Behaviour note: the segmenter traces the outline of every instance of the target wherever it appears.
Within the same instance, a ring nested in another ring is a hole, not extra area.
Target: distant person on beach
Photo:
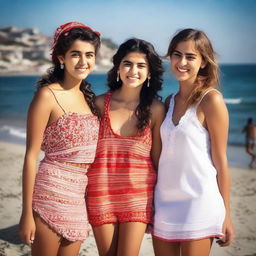
[[[95,64],[95,56],[100,45],[100,34],[84,24],[77,22],[69,22],[58,27],[55,33],[52,54],[53,68],[49,70],[48,74],[38,81],[38,89],[28,111],[27,126],[27,145],[23,170],[23,206],[20,224],[20,234],[23,242],[31,246],[33,256],[66,255],[73,256],[78,255],[81,243],[87,238],[89,230],[85,200],[85,194],[87,183],[86,173],[95,156],[99,125],[97,108],[94,103],[95,95],[91,90],[89,83],[84,80],[92,71]],[[39,165],[38,171],[36,174],[36,164],[40,148],[45,152],[45,156]]]
[[[219,246],[227,246],[233,241],[233,229],[230,214],[230,179],[226,154],[228,131],[228,113],[221,93],[215,88],[218,84],[218,66],[214,57],[214,53],[211,43],[203,31],[192,29],[185,29],[178,32],[171,41],[167,53],[170,59],[172,72],[179,83],[179,91],[167,97],[166,102],[167,115],[161,127],[162,150],[159,162],[157,183],[155,191],[155,212],[153,236],[154,251],[156,256],[175,255],[192,255],[209,256],[213,238],[218,238]]]
[[[249,167],[252,168],[256,158],[256,153],[254,152],[254,148],[256,141],[256,126],[253,122],[253,118],[248,118],[247,123],[244,127],[242,131],[244,134],[245,132],[245,144],[246,152],[251,156],[251,160],[249,164]]]
[[[159,129],[165,115],[164,106],[158,99],[158,92],[161,88],[163,69],[161,60],[150,43],[139,39],[134,38],[123,43],[119,48],[113,58],[113,67],[108,73],[108,86],[110,91],[96,98],[96,103],[100,109],[101,117],[99,136],[95,160],[88,172],[88,178],[87,201],[89,221],[92,226],[98,250],[100,255],[137,256],[139,252],[142,240],[148,224],[152,223],[153,207],[153,193],[156,180],[156,170],[161,149],[160,134]]]

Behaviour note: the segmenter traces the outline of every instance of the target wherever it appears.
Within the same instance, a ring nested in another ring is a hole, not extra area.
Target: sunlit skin
[[[181,83],[193,84],[194,83],[198,73],[199,69],[205,67],[205,60],[204,62],[201,55],[195,48],[195,43],[191,40],[188,41],[180,42],[170,57],[171,62],[170,63],[171,69],[173,73],[177,80]]]
[[[123,85],[123,86],[127,86],[133,88],[139,87],[142,86],[146,79],[150,77],[148,63],[147,59],[145,54],[136,52],[131,52],[124,57],[120,64],[118,72],[119,72],[121,81],[122,81]]]
[[[221,246],[227,246],[232,242],[234,235],[233,227],[230,215],[230,180],[227,161],[226,152],[228,133],[228,113],[222,95],[215,91],[211,91],[203,98],[197,109],[197,116],[199,121],[202,125],[209,133],[211,144],[211,157],[214,165],[217,171],[217,181],[220,192],[223,198],[226,209],[226,217],[222,227],[222,231],[224,235],[218,242]],[[192,91],[195,87],[195,81],[197,77],[199,69],[205,67],[207,63],[203,59],[199,51],[196,50],[194,40],[180,41],[170,57],[170,66],[173,73],[179,84],[179,90],[175,97],[175,103],[172,118],[174,125],[178,125],[180,120],[187,110],[187,100]],[[169,242],[154,238],[153,237],[154,250],[156,256],[174,255],[177,256],[208,256],[211,249],[213,238],[208,238],[199,240],[182,242]],[[166,100],[167,109],[169,107],[170,95]]]
[[[60,63],[64,64],[65,68],[65,75],[64,80],[71,79],[75,80],[80,81],[86,78],[92,71],[95,65],[95,49],[93,45],[91,43],[77,39],[73,43],[70,49],[66,52],[64,56],[59,56],[58,58],[60,62]]]
[[[64,107],[65,112],[73,112],[81,114],[91,113],[91,110],[84,98],[84,94],[80,91],[80,85],[83,79],[85,79],[92,70],[95,64],[95,48],[91,43],[79,40],[75,40],[64,56],[58,56],[60,63],[64,64],[64,80],[60,83],[56,82],[43,87],[38,91],[33,99],[28,112],[27,123],[27,144],[23,170],[23,208],[20,223],[20,234],[24,242],[32,247],[32,255],[42,256],[47,255],[67,255],[72,256],[78,254],[81,245],[81,241],[69,242],[51,230],[32,209],[32,198],[37,166],[37,161],[46,127],[57,121],[63,115],[63,111],[57,103],[49,88],[53,91],[58,100],[59,104]],[[34,241],[32,244],[30,240]]]

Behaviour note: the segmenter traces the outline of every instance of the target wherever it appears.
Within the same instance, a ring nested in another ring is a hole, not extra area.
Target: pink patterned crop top
[[[68,162],[77,163],[92,163],[94,160],[98,138],[99,123],[98,119],[95,115],[91,114],[80,114],[72,112],[68,112],[63,114],[60,118],[45,129],[43,140],[41,148],[45,153],[45,158],[52,161]]]

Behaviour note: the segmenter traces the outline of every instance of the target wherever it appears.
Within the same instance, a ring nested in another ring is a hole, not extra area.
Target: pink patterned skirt
[[[33,209],[47,224],[51,229],[61,236],[70,241],[79,241],[84,240],[88,237],[90,228],[89,226],[85,201],[85,196],[87,184],[87,174],[86,176],[87,169],[71,165],[64,164],[59,162],[55,162],[44,160],[40,164],[35,183],[33,197]]]

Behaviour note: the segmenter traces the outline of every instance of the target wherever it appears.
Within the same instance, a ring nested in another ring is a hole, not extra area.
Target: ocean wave
[[[242,103],[242,98],[225,98],[224,100],[226,104],[238,104]]]
[[[0,128],[0,132],[6,135],[10,135],[14,137],[19,137],[17,138],[25,139],[26,137],[26,131],[24,129],[11,126],[5,125],[1,127]]]
[[[248,97],[244,98],[224,98],[225,103],[228,104],[241,104],[241,102],[244,106],[244,104],[247,105],[256,104],[256,98],[254,97]]]

